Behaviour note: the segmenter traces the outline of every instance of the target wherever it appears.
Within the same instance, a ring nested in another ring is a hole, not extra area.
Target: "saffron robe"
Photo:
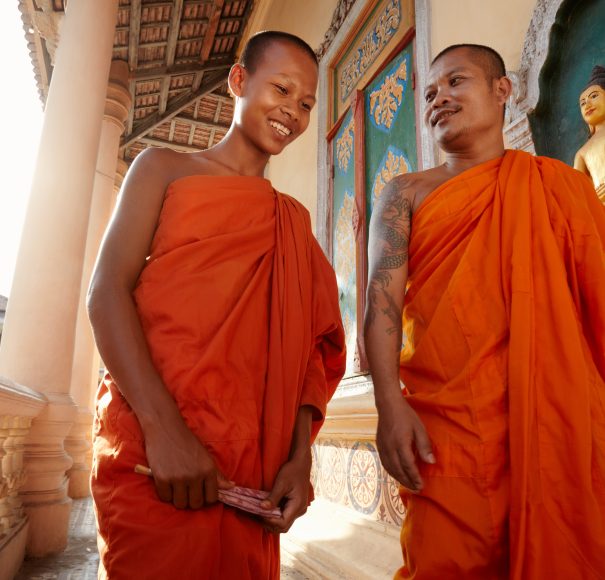
[[[605,211],[588,179],[560,162],[508,150],[502,158],[490,161],[459,174],[432,192],[413,215],[410,245],[409,283],[404,306],[404,326],[410,343],[402,352],[400,374],[407,390],[407,399],[423,421],[433,443],[437,464],[420,466],[425,488],[417,495],[401,491],[407,510],[401,537],[405,566],[397,573],[398,578],[487,580],[508,578],[534,580],[552,578],[594,580],[605,579]]]
[[[308,212],[294,199],[274,191],[269,181],[261,178],[236,176],[189,176],[176,180],[167,189],[149,259],[135,288],[134,297],[152,360],[187,424],[211,453],[224,476],[242,486],[270,491],[279,468],[287,461],[295,419],[300,405],[314,406],[313,436],[319,430],[327,403],[345,370],[344,336],[339,310],[335,275],[312,234]],[[266,532],[255,518],[221,503],[199,510],[179,510],[158,499],[152,479],[132,472],[135,464],[147,464],[142,433],[135,415],[108,375],[98,391],[94,429],[94,453],[92,488],[98,523],[102,578],[119,579],[273,579],[279,577],[279,536]]]

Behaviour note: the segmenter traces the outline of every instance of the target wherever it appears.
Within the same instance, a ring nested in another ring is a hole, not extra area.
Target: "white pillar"
[[[86,310],[86,293],[102,237],[107,225],[115,200],[114,187],[118,158],[120,139],[131,103],[128,81],[129,71],[127,62],[121,61],[112,61],[93,189],[79,303],[71,383],[71,394],[78,407],[77,417],[65,441],[65,449],[75,462],[69,472],[69,495],[73,498],[81,498],[89,495],[91,433],[92,417],[90,402],[98,383],[99,359]]]
[[[49,403],[33,423],[25,447],[25,461],[28,478],[20,493],[30,522],[27,550],[30,555],[39,556],[62,550],[66,544],[71,501],[68,497],[66,471],[73,463],[64,450],[64,440],[75,418],[76,408],[70,395],[70,386],[78,304],[91,199],[119,0],[104,0],[101,8],[96,0],[79,0],[68,2],[48,96],[40,145],[0,350],[0,374],[45,394]]]

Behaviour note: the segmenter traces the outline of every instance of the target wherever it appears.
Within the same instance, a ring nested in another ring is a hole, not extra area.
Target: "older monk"
[[[487,46],[457,45],[444,50],[432,63],[425,92],[425,121],[447,157],[443,166],[398,177],[388,184],[372,217],[369,242],[370,266],[365,336],[379,417],[377,441],[384,467],[403,485],[402,496],[407,509],[401,537],[404,562],[396,577],[417,579],[605,579],[605,212],[588,177],[558,161],[504,149],[502,130],[505,104],[512,88],[500,56]],[[402,317],[408,339],[401,353]]]

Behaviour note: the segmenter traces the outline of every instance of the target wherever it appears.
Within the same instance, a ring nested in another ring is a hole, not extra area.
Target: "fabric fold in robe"
[[[154,364],[188,425],[209,450],[226,477],[247,488],[270,490],[279,469],[287,459],[297,410],[302,405],[314,406],[313,434],[317,434],[328,402],[344,371],[344,339],[334,274],[312,234],[308,212],[294,199],[274,191],[269,181],[256,177],[192,176],[175,180],[168,188],[148,261],[135,288],[134,299]],[[220,504],[197,511],[179,510],[158,500],[152,479],[133,473],[134,464],[146,464],[143,438],[138,420],[108,375],[97,392],[92,489],[98,517],[102,574],[112,579],[218,578],[260,579],[279,578],[279,536],[268,533],[251,516]]]
[[[504,157],[477,166],[448,181],[428,196],[413,217],[410,247],[409,282],[404,308],[404,327],[409,341],[401,356],[401,372],[407,399],[422,419],[433,442],[437,464],[420,466],[426,486],[418,496],[401,491],[408,512],[401,535],[405,565],[396,576],[403,578],[528,579],[558,578],[590,580],[605,579],[605,211],[588,179],[560,162],[508,150]]]

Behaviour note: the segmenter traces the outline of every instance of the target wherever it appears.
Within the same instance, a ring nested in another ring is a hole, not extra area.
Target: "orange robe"
[[[238,485],[269,491],[282,464],[287,461],[295,419],[300,405],[312,405],[317,410],[312,433],[318,432],[327,403],[345,370],[344,339],[340,317],[335,276],[311,232],[308,212],[292,198],[274,191],[268,180],[252,177],[189,176],[169,185],[148,261],[133,294],[153,362],[188,425],[210,451],[221,471]],[[220,503],[197,511],[178,510],[158,499],[152,479],[133,473],[134,464],[147,464],[139,421],[108,376],[99,389],[96,408],[92,489],[98,521],[102,577],[113,579],[273,579],[279,577],[279,536],[266,532],[254,518]]]
[[[401,536],[405,567],[398,572],[398,578],[486,580],[508,578],[534,580],[604,580],[605,574],[605,212],[587,178],[558,161],[509,150],[502,158],[480,164],[445,183],[429,195],[413,216],[408,285],[404,309],[404,325],[410,342],[402,354],[401,377],[407,387],[407,399],[423,420],[434,446],[437,464],[420,466],[426,486],[420,494],[401,493],[408,510]]]

